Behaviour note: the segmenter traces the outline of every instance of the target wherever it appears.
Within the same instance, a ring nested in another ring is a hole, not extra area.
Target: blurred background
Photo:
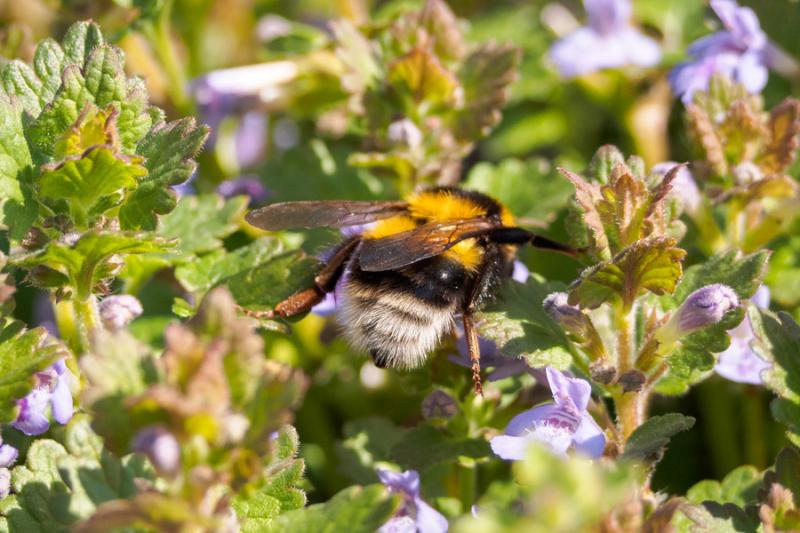
[[[347,81],[332,47],[332,21],[343,19],[377,32],[405,10],[421,8],[421,1],[207,0],[0,0],[0,62],[18,58],[31,62],[36,41],[51,36],[58,39],[72,22],[91,18],[98,22],[109,39],[125,51],[127,71],[145,79],[153,102],[166,110],[169,119],[191,114],[214,128],[195,177],[180,193],[249,194],[252,204],[303,199],[380,199],[397,197],[413,185],[384,175],[349,158],[352,153],[367,150],[372,142],[361,124],[348,115]],[[489,41],[511,44],[522,52],[518,72],[500,122],[491,133],[468,149],[460,167],[440,167],[454,173],[450,180],[489,191],[505,200],[516,214],[554,239],[565,240],[564,218],[571,187],[554,172],[557,165],[582,170],[600,144],[614,144],[627,154],[640,154],[648,165],[692,159],[681,103],[674,98],[665,77],[670,68],[684,59],[688,44],[720,27],[702,0],[634,0],[634,17],[645,33],[661,43],[663,56],[659,68],[609,70],[565,81],[545,57],[554,40],[586,22],[581,2],[451,0],[468,47]],[[447,359],[457,350],[451,341],[423,370],[404,374],[379,370],[337,337],[334,318],[315,313],[292,325],[290,333],[265,332],[270,357],[304,369],[311,383],[296,420],[307,466],[311,501],[324,501],[356,477],[354,453],[369,453],[355,442],[359,420],[379,416],[400,427],[413,425],[423,417],[419,406],[432,381],[453,390],[468,391],[468,373]],[[676,437],[656,473],[653,487],[680,494],[700,479],[719,479],[739,464],[769,465],[785,439],[769,414],[769,393],[759,387],[729,382],[715,375],[684,397],[657,399],[652,412],[680,411],[698,418],[696,429]],[[146,313],[131,326],[140,338],[157,343],[165,324],[174,319],[173,299],[185,296],[170,271],[162,271],[137,289]],[[800,7],[795,0],[743,1],[758,13],[764,31],[789,53],[800,57]],[[522,258],[529,270],[568,284],[579,273],[577,264],[541,252],[525,251]],[[49,324],[50,302],[30,288],[17,296],[17,315],[31,323]],[[284,235],[286,242],[318,255],[339,237],[332,231]],[[767,109],[798,90],[798,81],[772,75],[763,94]],[[800,280],[775,297],[775,306],[797,313]],[[525,373],[496,383],[501,390],[519,391],[534,381]],[[793,247],[786,247],[772,259],[794,268],[800,261]],[[225,239],[225,247],[234,249],[253,236],[242,228]],[[703,255],[690,239],[682,244],[696,260]],[[418,133],[399,131],[405,142]],[[517,394],[514,401],[531,401]]]

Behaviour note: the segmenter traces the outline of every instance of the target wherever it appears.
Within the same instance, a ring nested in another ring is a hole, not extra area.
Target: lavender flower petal
[[[447,519],[440,513],[420,498],[418,496],[414,501],[416,508],[416,524],[418,533],[443,533],[447,531],[449,525]]]
[[[629,22],[632,14],[631,4],[629,0],[584,0],[584,7],[588,16],[589,27],[601,34],[608,34],[626,26]]]
[[[591,394],[591,386],[586,380],[574,378],[569,378],[562,373],[550,367],[546,369],[548,382],[554,399],[558,406],[576,412],[585,410]]]
[[[72,418],[74,410],[73,399],[66,376],[59,377],[55,387],[51,394],[50,401],[53,418],[62,425],[68,423]]]
[[[580,424],[573,435],[573,440],[577,451],[589,457],[601,457],[605,449],[605,434],[595,421],[591,415],[587,413],[583,413]]]
[[[19,452],[16,448],[10,445],[6,444],[2,444],[0,447],[0,468],[6,468],[10,466],[17,460]]]
[[[38,435],[46,432],[49,427],[49,422],[47,417],[45,411],[50,401],[50,392],[44,388],[36,388],[22,399],[17,401],[20,410],[16,420],[11,425],[28,436]]]

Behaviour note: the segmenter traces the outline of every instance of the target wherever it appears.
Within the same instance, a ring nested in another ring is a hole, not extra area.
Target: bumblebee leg
[[[263,311],[255,311],[243,310],[246,315],[256,318],[273,318],[277,315],[283,318],[287,318],[307,312],[323,300],[326,294],[334,290],[338,281],[343,273],[347,263],[360,242],[360,237],[356,236],[348,239],[341,243],[323,268],[315,278],[313,286],[299,291],[277,304],[273,310]]]
[[[472,373],[473,385],[476,394],[483,396],[480,372],[481,368],[480,361],[480,351],[477,331],[475,327],[474,319],[471,311],[465,310],[462,316],[465,337],[467,349],[470,357]]]

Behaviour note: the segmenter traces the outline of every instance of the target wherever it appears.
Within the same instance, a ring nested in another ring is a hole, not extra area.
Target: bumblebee
[[[339,244],[315,279],[312,287],[298,292],[277,305],[267,316],[289,317],[307,312],[335,288],[339,279],[347,272],[339,316],[346,337],[355,348],[368,352],[378,367],[412,368],[420,366],[445,334],[451,331],[457,318],[461,320],[472,365],[473,382],[477,393],[481,395],[480,356],[474,313],[495,296],[502,283],[510,277],[518,247],[528,245],[574,255],[575,250],[516,226],[513,215],[499,202],[484,194],[455,187],[436,187],[422,190],[401,201],[375,202],[349,201],[303,201],[272,204],[249,212],[245,221],[256,227],[269,231],[323,227],[339,228],[374,223],[359,235],[347,238]]]

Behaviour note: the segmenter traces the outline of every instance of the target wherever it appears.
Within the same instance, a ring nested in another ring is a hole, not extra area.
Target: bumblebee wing
[[[272,204],[249,212],[245,218],[248,223],[259,228],[272,231],[288,229],[294,229],[324,227],[333,227],[337,228],[367,223],[400,214],[406,211],[408,205],[404,202],[337,201],[298,201]]]
[[[378,239],[364,239],[358,254],[360,269],[367,271],[382,271],[398,269],[428,258],[439,255],[463,240],[485,234],[497,228],[497,224],[485,218],[473,218],[444,223],[440,222],[424,224],[413,229]]]

